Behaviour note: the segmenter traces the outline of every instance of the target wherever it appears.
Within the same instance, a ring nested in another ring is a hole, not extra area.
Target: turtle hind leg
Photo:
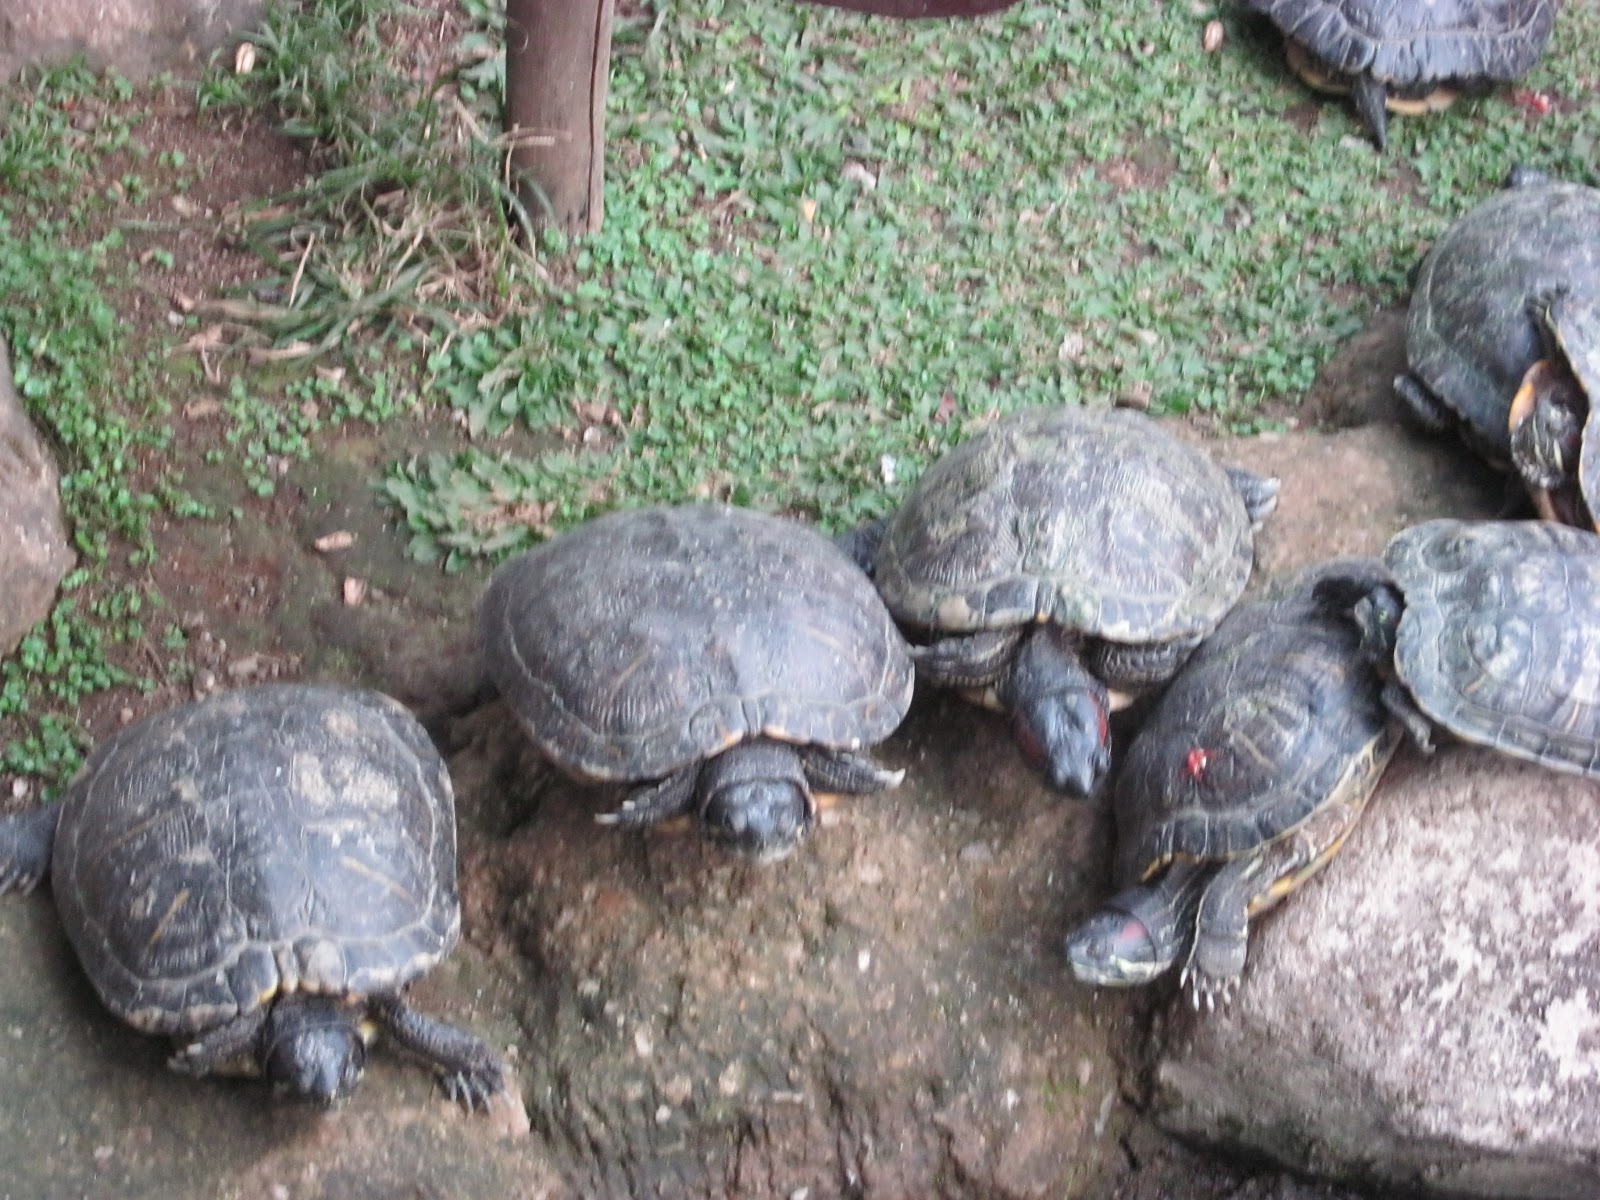
[[[1386,150],[1387,142],[1388,96],[1386,87],[1369,73],[1363,72],[1352,76],[1352,98],[1358,114],[1371,133],[1377,149],[1381,152]]]
[[[452,1100],[469,1110],[487,1107],[493,1097],[506,1091],[505,1070],[500,1059],[485,1042],[462,1029],[411,1010],[398,995],[375,997],[369,1005],[369,1014],[396,1044],[434,1067],[440,1074],[441,1085]]]
[[[0,819],[0,894],[13,891],[27,895],[48,874],[56,831],[61,811],[60,804],[50,804]]]

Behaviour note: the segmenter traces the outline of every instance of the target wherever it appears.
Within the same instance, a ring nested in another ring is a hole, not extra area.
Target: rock
[[[131,79],[143,79],[162,70],[189,68],[258,20],[265,6],[264,0],[9,0],[0,14],[0,79],[8,79],[27,67],[59,65],[81,55],[96,69],[113,68]]]
[[[1201,1017],[1174,1007],[1155,1069],[1153,1114],[1166,1129],[1215,1145],[1246,1148],[1302,1171],[1444,1197],[1562,1198],[1600,1194],[1600,801],[1595,784],[1459,745],[1428,759],[1403,752],[1341,855],[1255,932],[1244,984],[1230,1011]]]
[[[691,823],[641,832],[599,827],[593,815],[621,800],[621,789],[582,788],[539,767],[505,706],[496,702],[457,724],[452,769],[460,799],[467,930],[493,931],[534,968],[523,1023],[531,1033],[524,1080],[530,1113],[580,1194],[598,1196],[978,1195],[1014,1198],[1100,1195],[1121,1166],[1116,1134],[1127,1122],[1110,1048],[1133,997],[1092,995],[1071,982],[1058,956],[1061,908],[1085,908],[1099,886],[1105,847],[1094,808],[1054,798],[1031,776],[995,715],[931,693],[878,755],[884,765],[909,767],[907,782],[886,794],[840,799],[797,853],[768,867],[750,864],[708,844]],[[994,849],[987,857],[964,853],[979,837]]]
[[[0,578],[6,581],[0,592],[0,656],[11,654],[27,631],[50,612],[59,583],[76,559],[68,544],[59,499],[59,477],[50,453],[32,426],[15,392],[5,346],[0,340]]]
[[[1393,533],[1411,524],[1441,516],[1490,518],[1501,509],[1505,492],[1503,480],[1475,458],[1454,438],[1427,439],[1395,424],[1380,423],[1336,431],[1264,435],[1228,445],[1226,461],[1281,479],[1278,507],[1258,532],[1255,584],[1315,562],[1352,555],[1379,555]]]

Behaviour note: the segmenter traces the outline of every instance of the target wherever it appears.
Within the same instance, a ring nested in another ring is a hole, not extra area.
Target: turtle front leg
[[[869,578],[874,574],[879,550],[888,529],[889,517],[869,521],[835,536],[833,541]]]
[[[1281,485],[1278,478],[1258,475],[1246,469],[1234,466],[1225,466],[1224,469],[1234,489],[1244,504],[1253,529],[1258,528],[1276,509]]]
[[[996,684],[1006,673],[1027,629],[1023,626],[945,637],[924,646],[913,646],[911,650],[918,676],[932,686],[960,689],[986,689]]]
[[[1084,651],[1084,658],[1090,672],[1116,692],[1137,693],[1164,683],[1177,673],[1204,638],[1198,636],[1155,644],[1129,645],[1102,641],[1091,643]]]
[[[0,894],[13,891],[25,894],[30,893],[48,873],[61,810],[59,804],[50,804],[0,819]]]
[[[1431,434],[1443,434],[1455,425],[1456,419],[1446,404],[1414,374],[1407,372],[1395,377],[1391,387],[1404,403],[1403,413],[1414,427],[1423,432]]]
[[[1419,709],[1407,690],[1396,679],[1386,679],[1380,693],[1380,700],[1387,711],[1400,721],[1419,751],[1425,754],[1433,754],[1436,748],[1433,738],[1434,725],[1432,721]]]
[[[433,1066],[440,1074],[441,1084],[450,1098],[469,1110],[486,1107],[493,1097],[505,1091],[505,1070],[499,1057],[480,1039],[452,1025],[414,1012],[397,994],[374,997],[368,1007],[369,1015],[399,1046]]]
[[[658,782],[636,788],[616,811],[596,815],[596,821],[602,824],[638,827],[653,824],[688,811],[693,806],[699,774],[699,763],[672,774]]]
[[[1261,889],[1257,881],[1263,869],[1263,856],[1257,853],[1230,860],[1219,869],[1202,895],[1196,915],[1194,941],[1179,983],[1190,987],[1193,1008],[1211,1010],[1230,1001],[1246,964],[1248,945],[1248,918],[1251,901]]]
[[[867,755],[806,746],[798,750],[807,781],[813,790],[850,794],[869,794],[895,787],[904,779],[904,770],[890,770],[880,767]]]
[[[209,1031],[197,1040],[180,1046],[168,1060],[167,1067],[179,1073],[197,1077],[206,1075],[242,1060],[257,1062],[262,1031],[270,1009],[262,1005],[224,1025]]]

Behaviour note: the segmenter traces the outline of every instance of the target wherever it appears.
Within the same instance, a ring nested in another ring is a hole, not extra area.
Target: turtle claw
[[[494,1097],[506,1090],[502,1073],[497,1066],[485,1066],[451,1073],[441,1076],[441,1083],[448,1097],[470,1112],[488,1108]]]

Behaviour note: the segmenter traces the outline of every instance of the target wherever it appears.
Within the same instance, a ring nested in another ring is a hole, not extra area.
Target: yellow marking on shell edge
[[[158,923],[147,943],[147,949],[152,948],[163,938],[168,926],[180,910],[187,902],[191,892],[187,887],[179,891]]]
[[[1285,54],[1291,68],[1300,79],[1314,90],[1327,95],[1349,95],[1351,86],[1321,65],[1303,45],[1291,39],[1285,39]],[[1385,105],[1388,111],[1402,115],[1414,116],[1443,111],[1453,104],[1458,94],[1454,89],[1442,86],[1423,97],[1400,97],[1386,94]]]

